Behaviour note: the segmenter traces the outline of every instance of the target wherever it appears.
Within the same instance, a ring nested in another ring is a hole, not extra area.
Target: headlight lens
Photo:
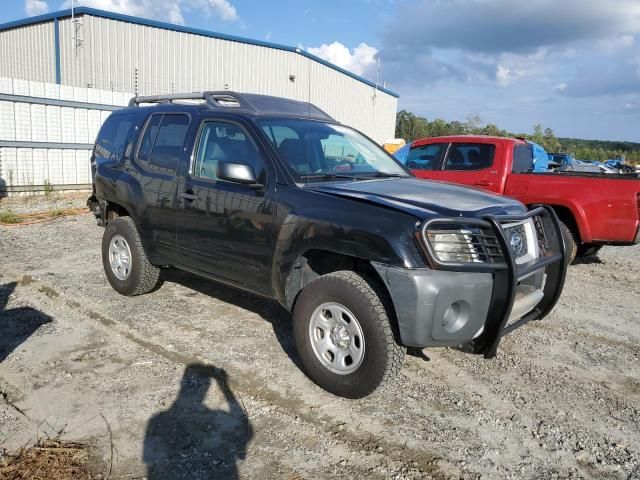
[[[427,236],[435,254],[441,262],[461,262],[466,263],[477,262],[481,262],[473,247],[471,239],[470,232],[462,231],[457,232],[445,233],[437,233],[427,232]]]

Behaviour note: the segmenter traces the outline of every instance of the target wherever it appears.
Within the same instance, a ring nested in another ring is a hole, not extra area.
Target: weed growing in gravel
[[[48,179],[45,179],[44,182],[43,187],[44,193],[46,197],[50,197],[51,195],[54,191],[53,185],[51,183]]]
[[[16,214],[11,211],[4,211],[0,212],[0,223],[4,223],[11,224],[19,223],[21,219],[19,215]]]

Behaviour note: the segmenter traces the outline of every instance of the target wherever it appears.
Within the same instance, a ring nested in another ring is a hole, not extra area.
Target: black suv
[[[176,267],[276,300],[293,313],[295,342],[307,375],[324,389],[341,396],[356,398],[367,395],[400,370],[405,348],[467,344],[468,350],[493,358],[502,335],[529,321],[543,318],[552,309],[561,292],[565,276],[564,245],[553,210],[541,206],[529,211],[519,202],[471,188],[417,179],[368,137],[339,123],[311,104],[278,98],[225,91],[133,98],[128,108],[113,113],[101,127],[92,158],[94,191],[88,203],[104,230],[102,256],[106,277],[117,292],[132,296],[153,291],[160,286],[163,268]]]

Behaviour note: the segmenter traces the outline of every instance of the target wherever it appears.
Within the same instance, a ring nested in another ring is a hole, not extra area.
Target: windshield
[[[276,118],[261,120],[258,123],[281,157],[301,180],[320,180],[336,178],[364,179],[374,177],[397,176],[410,176],[400,165],[379,146],[359,133],[344,126],[309,120]]]

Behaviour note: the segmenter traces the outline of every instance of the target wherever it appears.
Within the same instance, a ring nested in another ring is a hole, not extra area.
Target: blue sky
[[[78,0],[84,5],[279,43],[302,46],[313,53],[372,80],[386,81],[388,87],[400,94],[400,106],[430,119],[463,120],[470,114],[478,114],[483,120],[515,132],[529,132],[535,122],[551,127],[558,136],[640,141],[640,0],[349,0],[297,1],[277,0],[261,1],[239,0]],[[4,0],[0,22],[68,7],[70,0]]]

